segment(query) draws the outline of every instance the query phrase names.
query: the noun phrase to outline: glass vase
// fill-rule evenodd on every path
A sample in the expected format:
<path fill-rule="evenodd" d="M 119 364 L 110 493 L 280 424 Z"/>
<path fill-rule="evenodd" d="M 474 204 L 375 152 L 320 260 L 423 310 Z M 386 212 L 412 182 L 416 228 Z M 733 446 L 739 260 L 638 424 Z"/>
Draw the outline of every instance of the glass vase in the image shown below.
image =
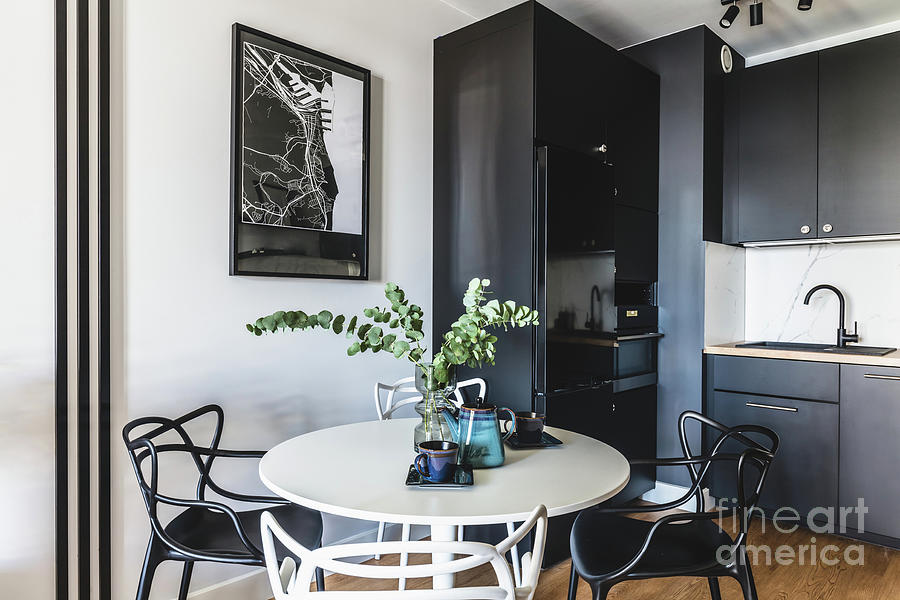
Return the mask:
<path fill-rule="evenodd" d="M 442 414 L 442 410 L 452 405 L 448 400 L 449 396 L 456 388 L 457 383 L 455 369 L 449 369 L 449 382 L 438 382 L 434 377 L 433 364 L 427 363 L 416 367 L 415 382 L 416 389 L 421 393 L 423 398 L 415 406 L 416 412 L 420 415 L 421 420 L 414 429 L 414 451 L 418 453 L 418 444 L 424 441 L 439 440 L 452 441 L 452 434 Z"/>

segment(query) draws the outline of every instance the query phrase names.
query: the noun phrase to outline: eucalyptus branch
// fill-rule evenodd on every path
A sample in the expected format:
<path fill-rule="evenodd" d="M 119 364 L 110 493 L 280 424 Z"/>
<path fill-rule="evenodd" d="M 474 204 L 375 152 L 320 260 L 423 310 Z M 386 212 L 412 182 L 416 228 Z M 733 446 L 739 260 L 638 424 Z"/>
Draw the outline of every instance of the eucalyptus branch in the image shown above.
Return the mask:
<path fill-rule="evenodd" d="M 427 348 L 421 343 L 424 338 L 423 310 L 417 305 L 410 303 L 403 290 L 394 283 L 386 283 L 385 296 L 391 305 L 383 309 L 379 306 L 364 309 L 362 318 L 353 314 L 349 320 L 343 315 L 334 316 L 328 309 L 311 315 L 301 310 L 281 311 L 262 317 L 245 327 L 258 337 L 265 333 L 314 329 L 318 328 L 340 334 L 346 331 L 346 338 L 358 338 L 346 349 L 349 357 L 370 350 L 374 353 L 386 350 L 396 358 L 409 360 L 425 371 L 423 361 Z M 486 329 L 535 326 L 539 324 L 539 312 L 511 301 L 486 300 L 486 289 L 490 284 L 489 280 L 476 278 L 471 280 L 463 297 L 464 312 L 444 335 L 442 344 L 433 357 L 431 378 L 436 390 L 450 382 L 451 370 L 458 365 L 477 367 L 494 363 L 498 338 Z"/>

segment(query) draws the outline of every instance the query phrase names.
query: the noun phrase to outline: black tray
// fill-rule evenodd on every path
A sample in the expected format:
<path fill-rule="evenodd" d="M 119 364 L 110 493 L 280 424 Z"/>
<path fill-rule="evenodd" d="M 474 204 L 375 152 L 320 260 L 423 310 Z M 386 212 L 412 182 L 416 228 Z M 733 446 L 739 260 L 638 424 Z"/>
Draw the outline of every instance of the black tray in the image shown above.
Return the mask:
<path fill-rule="evenodd" d="M 511 436 L 505 441 L 512 449 L 525 449 L 544 448 L 562 445 L 564 442 L 544 431 L 541 440 L 536 443 L 526 443 L 520 442 L 516 433 Z"/>
<path fill-rule="evenodd" d="M 456 470 L 450 480 L 440 483 L 427 481 L 419 474 L 414 465 L 410 465 L 406 479 L 406 486 L 425 488 L 441 489 L 452 488 L 464 488 L 474 485 L 473 471 L 471 466 L 456 465 Z"/>

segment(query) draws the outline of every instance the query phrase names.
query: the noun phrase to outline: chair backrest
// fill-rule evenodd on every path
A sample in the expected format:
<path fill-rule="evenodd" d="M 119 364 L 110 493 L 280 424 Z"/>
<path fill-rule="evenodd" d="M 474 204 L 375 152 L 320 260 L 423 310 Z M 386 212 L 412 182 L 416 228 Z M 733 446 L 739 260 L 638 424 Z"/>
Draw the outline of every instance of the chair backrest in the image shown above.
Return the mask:
<path fill-rule="evenodd" d="M 762 426 L 750 424 L 727 426 L 695 411 L 686 411 L 679 417 L 679 433 L 683 452 L 686 459 L 694 460 L 704 458 L 708 460 L 688 464 L 692 485 L 688 497 L 692 494 L 696 496 L 699 514 L 706 510 L 702 486 L 710 472 L 713 464 L 730 462 L 735 464 L 735 479 L 737 486 L 737 503 L 734 508 L 744 515 L 752 517 L 755 510 L 770 466 L 779 447 L 779 436 L 772 430 Z M 688 422 L 698 422 L 709 434 L 708 452 L 695 454 L 689 443 L 687 428 Z M 749 519 L 742 519 L 738 543 L 743 543 Z M 750 466 L 755 470 L 755 476 L 747 471 Z"/>
<path fill-rule="evenodd" d="M 275 600 L 295 600 L 308 597 L 310 584 L 316 568 L 360 578 L 379 579 L 419 578 L 467 571 L 486 564 L 491 565 L 498 581 L 497 585 L 459 588 L 447 590 L 329 591 L 315 593 L 312 600 L 322 594 L 337 600 L 351 600 L 401 598 L 432 600 L 531 600 L 537 587 L 547 528 L 547 512 L 545 506 L 538 506 L 529 517 L 512 535 L 496 546 L 478 542 L 440 542 L 426 541 L 349 544 L 323 547 L 315 550 L 307 549 L 289 535 L 277 522 L 271 513 L 265 513 L 261 520 L 262 538 L 266 567 Z M 429 554 L 440 553 L 457 555 L 456 559 L 443 563 L 418 565 L 392 566 L 350 563 L 338 559 L 377 554 Z M 503 555 L 533 530 L 535 534 L 533 552 L 522 557 L 523 569 L 523 586 L 516 588 L 510 568 Z M 275 547 L 276 538 L 292 554 L 300 559 L 299 564 L 290 556 L 279 565 Z"/>
<path fill-rule="evenodd" d="M 413 377 L 407 377 L 396 381 L 392 384 L 377 382 L 374 387 L 374 399 L 377 413 L 379 420 L 390 419 L 397 410 L 405 406 L 422 400 L 422 395 L 415 387 Z M 472 378 L 458 383 L 452 398 L 447 399 L 458 407 L 464 403 L 465 398 L 461 390 L 468 387 L 478 386 L 477 395 L 485 399 L 487 392 L 487 384 L 482 378 Z"/>
<path fill-rule="evenodd" d="M 213 453 L 218 449 L 221 438 L 224 421 L 224 413 L 221 407 L 211 404 L 199 408 L 175 419 L 164 417 L 144 417 L 133 420 L 124 426 L 122 435 L 141 490 L 147 502 L 152 502 L 154 494 L 158 492 L 158 455 L 165 452 L 180 452 L 188 454 L 198 470 L 197 499 L 203 500 L 207 486 L 216 491 L 218 487 L 211 479 L 209 474 L 214 457 Z M 209 414 L 215 415 L 215 428 L 208 446 L 197 445 L 184 427 L 187 423 Z M 173 431 L 180 439 L 181 443 L 158 444 L 153 440 Z M 142 467 L 143 461 L 151 459 L 150 476 L 148 480 Z M 135 433 L 139 428 L 148 428 L 144 432 Z"/>

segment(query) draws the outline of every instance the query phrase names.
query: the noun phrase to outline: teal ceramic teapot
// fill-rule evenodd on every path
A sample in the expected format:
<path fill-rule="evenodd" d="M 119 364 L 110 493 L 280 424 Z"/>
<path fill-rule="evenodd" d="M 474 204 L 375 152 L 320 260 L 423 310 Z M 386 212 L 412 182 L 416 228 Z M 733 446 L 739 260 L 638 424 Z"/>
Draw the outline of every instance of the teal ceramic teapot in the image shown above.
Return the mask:
<path fill-rule="evenodd" d="M 507 408 L 500 408 L 487 404 L 473 404 L 467 403 L 460 406 L 458 418 L 445 408 L 443 415 L 454 439 L 459 444 L 459 463 L 477 468 L 488 468 L 500 466 L 505 462 L 504 443 L 515 431 L 515 413 Z M 511 417 L 511 429 L 501 436 L 498 415 L 500 411 L 507 411 Z"/>

